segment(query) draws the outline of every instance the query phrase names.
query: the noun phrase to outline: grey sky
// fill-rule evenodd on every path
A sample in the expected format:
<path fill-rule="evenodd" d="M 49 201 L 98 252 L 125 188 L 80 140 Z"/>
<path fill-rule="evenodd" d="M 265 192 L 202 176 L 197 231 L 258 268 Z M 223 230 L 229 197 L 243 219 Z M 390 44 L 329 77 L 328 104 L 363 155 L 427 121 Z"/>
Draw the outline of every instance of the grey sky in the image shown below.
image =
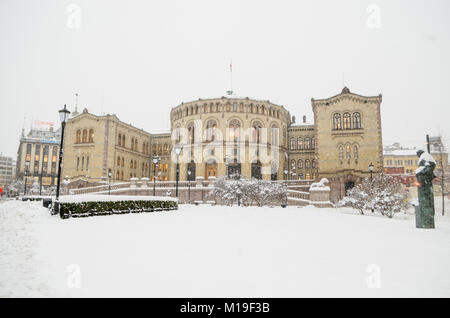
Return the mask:
<path fill-rule="evenodd" d="M 327 98 L 340 92 L 344 81 L 351 91 L 363 95 L 383 95 L 382 111 L 383 139 L 385 144 L 398 141 L 408 145 L 422 146 L 426 134 L 435 135 L 441 132 L 449 143 L 450 106 L 447 97 L 450 84 L 450 1 L 445 1 L 270 1 L 192 1 L 113 1 L 1 0 L 0 5 L 0 151 L 15 157 L 24 116 L 27 116 L 26 131 L 32 120 L 59 121 L 57 111 L 66 103 L 73 111 L 74 93 L 79 92 L 79 111 L 86 106 L 93 113 L 115 113 L 122 120 L 151 132 L 170 129 L 169 110 L 183 101 L 224 95 L 229 88 L 229 62 L 233 58 L 233 87 L 237 95 L 265 99 L 284 106 L 299 119 L 304 113 L 311 119 L 311 98 Z M 69 28 L 67 6 L 73 3 L 81 8 L 80 28 Z M 367 9 L 372 2 L 380 8 L 381 28 L 368 28 L 367 21 L 371 14 Z"/>

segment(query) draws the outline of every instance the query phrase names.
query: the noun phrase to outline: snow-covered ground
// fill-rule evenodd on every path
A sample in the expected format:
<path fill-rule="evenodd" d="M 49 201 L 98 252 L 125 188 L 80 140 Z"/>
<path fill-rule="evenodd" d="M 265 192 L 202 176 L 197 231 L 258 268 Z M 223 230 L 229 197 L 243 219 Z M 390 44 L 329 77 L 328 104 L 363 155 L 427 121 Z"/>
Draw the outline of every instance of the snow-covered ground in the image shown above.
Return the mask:
<path fill-rule="evenodd" d="M 441 217 L 438 205 L 435 230 L 416 229 L 413 215 L 399 214 L 392 219 L 370 215 L 362 216 L 350 209 L 321 209 L 312 207 L 264 208 L 213 207 L 207 206 L 183 206 L 177 211 L 91 217 L 62 220 L 56 216 L 51 217 L 41 202 L 8 201 L 0 203 L 0 297 L 31 296 L 91 297 L 95 296 L 178 297 L 381 297 L 401 296 L 450 297 L 450 217 Z"/>

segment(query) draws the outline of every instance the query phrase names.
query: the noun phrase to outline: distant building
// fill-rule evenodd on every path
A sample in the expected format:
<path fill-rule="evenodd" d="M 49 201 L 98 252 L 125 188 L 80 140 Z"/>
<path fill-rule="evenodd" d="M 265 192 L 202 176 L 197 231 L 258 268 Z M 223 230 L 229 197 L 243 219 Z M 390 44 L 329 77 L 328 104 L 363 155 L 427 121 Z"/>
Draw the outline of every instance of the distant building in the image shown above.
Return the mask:
<path fill-rule="evenodd" d="M 0 187 L 4 187 L 11 183 L 14 179 L 15 171 L 15 161 L 10 157 L 0 154 Z"/>
<path fill-rule="evenodd" d="M 384 159 L 384 173 L 396 176 L 404 184 L 408 186 L 416 184 L 415 171 L 418 167 L 418 159 L 417 154 L 418 148 L 410 148 L 402 147 L 398 142 L 391 145 L 385 146 L 383 151 Z M 430 137 L 430 148 L 431 154 L 436 161 L 437 165 L 435 169 L 435 172 L 439 179 L 441 175 L 442 167 L 444 167 L 444 173 L 448 171 L 448 153 L 441 141 L 441 137 Z M 435 183 L 440 180 L 435 179 Z"/>
<path fill-rule="evenodd" d="M 38 128 L 31 128 L 30 132 L 25 136 L 23 129 L 17 153 L 16 178 L 23 181 L 26 179 L 28 186 L 35 182 L 40 183 L 42 179 L 42 186 L 45 187 L 56 185 L 57 169 L 58 163 L 60 139 L 61 139 L 60 129 L 54 131 L 52 126 L 48 129 Z"/>

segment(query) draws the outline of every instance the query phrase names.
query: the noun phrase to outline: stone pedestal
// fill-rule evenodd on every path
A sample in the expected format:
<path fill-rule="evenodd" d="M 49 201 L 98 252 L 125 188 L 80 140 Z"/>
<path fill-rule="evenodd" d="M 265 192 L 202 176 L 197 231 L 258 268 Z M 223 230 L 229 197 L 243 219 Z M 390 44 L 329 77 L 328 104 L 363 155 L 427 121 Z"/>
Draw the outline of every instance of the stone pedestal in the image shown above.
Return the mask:
<path fill-rule="evenodd" d="M 143 178 L 141 178 L 142 185 L 140 186 L 143 188 L 148 188 L 148 186 L 149 178 L 145 177 Z"/>

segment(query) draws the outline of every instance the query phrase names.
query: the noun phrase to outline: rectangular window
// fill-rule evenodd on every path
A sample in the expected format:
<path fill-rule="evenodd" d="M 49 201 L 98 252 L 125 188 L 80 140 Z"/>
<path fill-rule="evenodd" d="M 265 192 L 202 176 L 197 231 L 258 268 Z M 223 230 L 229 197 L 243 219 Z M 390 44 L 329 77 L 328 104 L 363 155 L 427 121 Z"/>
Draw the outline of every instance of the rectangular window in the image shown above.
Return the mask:
<path fill-rule="evenodd" d="M 57 161 L 57 157 L 58 156 L 54 155 L 52 157 L 52 162 L 56 162 Z"/>

